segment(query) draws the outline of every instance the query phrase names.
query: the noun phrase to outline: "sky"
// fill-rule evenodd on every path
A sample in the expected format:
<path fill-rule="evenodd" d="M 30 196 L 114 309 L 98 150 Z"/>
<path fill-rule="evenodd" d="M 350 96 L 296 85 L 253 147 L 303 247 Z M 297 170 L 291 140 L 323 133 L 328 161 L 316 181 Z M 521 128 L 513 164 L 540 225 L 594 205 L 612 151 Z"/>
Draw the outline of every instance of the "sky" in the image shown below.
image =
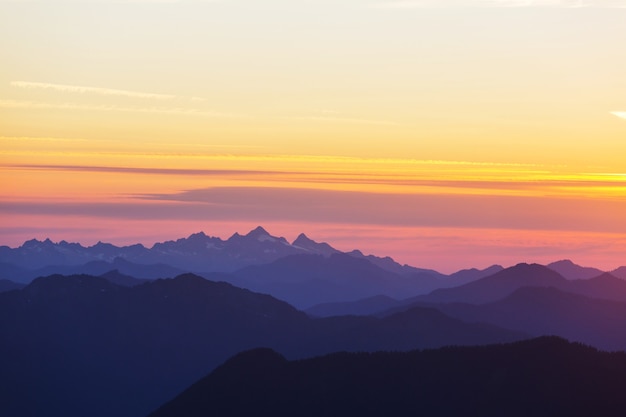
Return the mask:
<path fill-rule="evenodd" d="M 568 259 L 609 270 L 626 264 L 626 0 L 425 0 L 421 1 L 347 0 L 0 0 L 0 245 L 18 246 L 30 238 L 75 241 L 88 245 L 103 241 L 120 245 L 177 239 L 199 231 L 224 238 L 262 225 L 271 233 L 292 240 L 301 232 L 341 249 L 393 256 L 398 262 L 450 272 L 462 268 Z"/>

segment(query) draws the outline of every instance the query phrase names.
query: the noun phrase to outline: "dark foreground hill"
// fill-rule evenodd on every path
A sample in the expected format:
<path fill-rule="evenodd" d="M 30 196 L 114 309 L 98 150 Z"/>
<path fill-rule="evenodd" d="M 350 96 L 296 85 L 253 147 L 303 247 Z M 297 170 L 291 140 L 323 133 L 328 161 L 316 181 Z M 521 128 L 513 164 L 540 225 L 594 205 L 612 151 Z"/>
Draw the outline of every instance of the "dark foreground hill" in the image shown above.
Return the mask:
<path fill-rule="evenodd" d="M 380 319 L 372 317 L 342 317 L 314 320 L 286 303 L 269 296 L 187 274 L 174 279 L 151 281 L 131 287 L 117 285 L 103 278 L 82 275 L 41 277 L 23 289 L 0 294 L 0 415 L 15 417 L 112 417 L 133 417 L 147 414 L 237 352 L 263 346 L 269 347 L 292 359 L 307 357 L 343 350 L 353 351 L 400 350 L 438 347 L 452 344 L 469 345 L 505 342 L 526 338 L 523 334 L 488 325 L 468 323 L 448 317 L 436 310 L 419 307 Z M 213 274 L 216 281 L 225 275 Z"/>
<path fill-rule="evenodd" d="M 360 416 L 482 416 L 607 416 L 626 416 L 626 353 L 604 353 L 582 345 L 570 343 L 552 336 L 513 344 L 478 347 L 459 347 L 403 353 L 338 353 L 312 359 L 290 362 L 270 349 L 259 349 L 239 354 L 153 413 L 149 417 L 268 416 Z"/>

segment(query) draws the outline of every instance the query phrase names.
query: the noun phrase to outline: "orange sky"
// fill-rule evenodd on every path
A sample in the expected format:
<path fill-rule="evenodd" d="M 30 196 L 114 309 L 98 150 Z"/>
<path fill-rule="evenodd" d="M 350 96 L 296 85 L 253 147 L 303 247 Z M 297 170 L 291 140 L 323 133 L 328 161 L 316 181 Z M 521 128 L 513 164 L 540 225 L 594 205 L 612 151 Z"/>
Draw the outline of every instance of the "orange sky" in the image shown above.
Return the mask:
<path fill-rule="evenodd" d="M 535 2 L 442 0 L 438 2 L 331 1 L 63 1 L 0 2 L 0 244 L 15 246 L 32 237 L 75 240 L 89 245 L 101 240 L 117 243 L 152 243 L 201 231 L 223 237 L 261 225 L 292 240 L 300 231 L 344 250 L 358 248 L 415 265 L 449 271 L 464 267 L 532 261 L 547 262 L 564 258 L 607 269 L 623 265 L 626 246 L 626 58 L 620 43 L 626 36 L 626 1 L 586 1 L 573 8 L 570 1 Z"/>

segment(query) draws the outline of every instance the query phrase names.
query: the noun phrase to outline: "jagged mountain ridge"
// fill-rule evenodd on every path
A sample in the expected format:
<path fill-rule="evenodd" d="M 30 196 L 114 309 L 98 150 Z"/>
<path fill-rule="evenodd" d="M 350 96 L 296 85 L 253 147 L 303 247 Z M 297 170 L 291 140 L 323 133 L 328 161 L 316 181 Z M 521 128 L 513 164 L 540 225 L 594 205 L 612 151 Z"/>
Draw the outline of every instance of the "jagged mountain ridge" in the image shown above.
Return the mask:
<path fill-rule="evenodd" d="M 301 233 L 291 244 L 284 238 L 271 235 L 260 226 L 245 235 L 236 233 L 226 240 L 209 236 L 202 232 L 193 234 L 186 238 L 158 243 L 149 248 L 140 244 L 119 247 L 100 242 L 95 245 L 86 247 L 76 243 L 61 242 L 55 243 L 48 239 L 41 241 L 34 239 L 28 241 L 18 248 L 0 246 L 0 273 L 2 278 L 10 274 L 23 276 L 28 275 L 24 280 L 33 279 L 33 270 L 39 270 L 43 273 L 74 273 L 78 271 L 63 271 L 53 272 L 52 268 L 84 265 L 90 262 L 120 263 L 124 261 L 131 264 L 148 265 L 166 265 L 180 272 L 231 272 L 249 265 L 265 264 L 286 256 L 301 254 L 313 254 L 327 256 L 340 252 L 326 243 L 318 243 Z M 378 258 L 371 255 L 367 257 L 373 261 L 380 259 L 390 268 L 400 269 L 404 268 L 407 273 L 424 271 L 419 269 L 398 264 L 390 258 Z M 131 273 L 135 277 L 144 278 Z"/>
<path fill-rule="evenodd" d="M 55 244 L 49 238 L 42 241 L 31 239 L 16 249 L 0 245 L 0 279 L 8 279 L 26 283 L 36 277 L 56 273 L 104 273 L 115 268 L 136 278 L 149 279 L 174 276 L 186 272 L 232 272 L 250 265 L 266 264 L 286 256 L 302 254 L 315 254 L 327 257 L 342 252 L 325 243 L 318 243 L 302 233 L 290 244 L 285 238 L 273 236 L 259 225 L 244 236 L 236 233 L 227 239 L 209 236 L 202 231 L 180 239 L 156 243 L 149 248 L 139 244 L 119 247 L 108 243 L 99 242 L 92 246 L 83 246 L 78 243 L 70 243 L 63 240 Z M 447 275 L 434 270 L 399 264 L 391 258 L 364 254 L 357 249 L 346 253 L 356 258 L 362 258 L 383 269 L 401 275 L 413 276 L 423 281 L 430 280 L 434 283 L 431 289 L 461 285 L 500 271 L 504 268 L 496 264 L 484 270 L 471 269 L 463 270 Z M 591 278 L 603 272 L 595 268 L 581 267 L 566 259 L 547 265 L 569 279 Z M 106 263 L 117 264 L 107 270 L 93 271 L 87 268 L 63 271 L 61 267 L 86 265 L 91 262 L 100 262 L 103 268 Z M 137 268 L 131 269 L 132 264 L 159 266 L 165 273 L 161 275 L 140 272 Z M 626 280 L 626 266 L 611 272 L 618 277 Z M 118 264 L 127 262 L 126 270 Z"/>

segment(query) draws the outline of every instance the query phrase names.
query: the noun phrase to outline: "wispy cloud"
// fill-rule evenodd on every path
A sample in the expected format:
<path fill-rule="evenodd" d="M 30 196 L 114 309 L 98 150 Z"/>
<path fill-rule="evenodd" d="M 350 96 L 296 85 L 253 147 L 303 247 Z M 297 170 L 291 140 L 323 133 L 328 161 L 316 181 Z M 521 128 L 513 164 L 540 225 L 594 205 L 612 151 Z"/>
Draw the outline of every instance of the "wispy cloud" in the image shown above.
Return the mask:
<path fill-rule="evenodd" d="M 161 168 L 128 167 L 108 166 L 92 166 L 70 165 L 7 165 L 6 168 L 24 170 L 50 171 L 85 172 L 112 173 L 124 173 L 154 175 L 159 175 L 202 176 L 255 176 L 266 175 L 273 176 L 291 174 L 283 171 L 242 170 L 215 169 Z"/>
<path fill-rule="evenodd" d="M 383 9 L 403 9 L 436 8 L 470 7 L 493 8 L 528 8 L 532 7 L 545 8 L 626 8 L 626 0 L 399 0 L 395 1 L 388 1 L 378 2 L 370 4 L 370 8 Z"/>
<path fill-rule="evenodd" d="M 626 111 L 611 111 L 613 112 L 609 112 L 615 116 L 620 117 L 618 118 L 626 119 Z"/>
<path fill-rule="evenodd" d="M 21 88 L 28 89 L 44 89 L 62 92 L 85 94 L 93 94 L 109 96 L 121 96 L 133 98 L 166 100 L 177 98 L 173 95 L 140 92 L 127 90 L 105 88 L 82 86 L 59 84 L 22 81 L 14 81 L 10 83 L 10 85 Z"/>
<path fill-rule="evenodd" d="M 195 108 L 173 107 L 139 107 L 98 105 L 86 105 L 71 103 L 51 103 L 16 100 L 0 100 L 0 108 L 37 109 L 77 110 L 94 111 L 107 111 L 126 112 L 145 113 L 168 114 L 193 115 L 228 118 L 243 117 L 238 115 L 213 111 L 209 111 Z"/>

